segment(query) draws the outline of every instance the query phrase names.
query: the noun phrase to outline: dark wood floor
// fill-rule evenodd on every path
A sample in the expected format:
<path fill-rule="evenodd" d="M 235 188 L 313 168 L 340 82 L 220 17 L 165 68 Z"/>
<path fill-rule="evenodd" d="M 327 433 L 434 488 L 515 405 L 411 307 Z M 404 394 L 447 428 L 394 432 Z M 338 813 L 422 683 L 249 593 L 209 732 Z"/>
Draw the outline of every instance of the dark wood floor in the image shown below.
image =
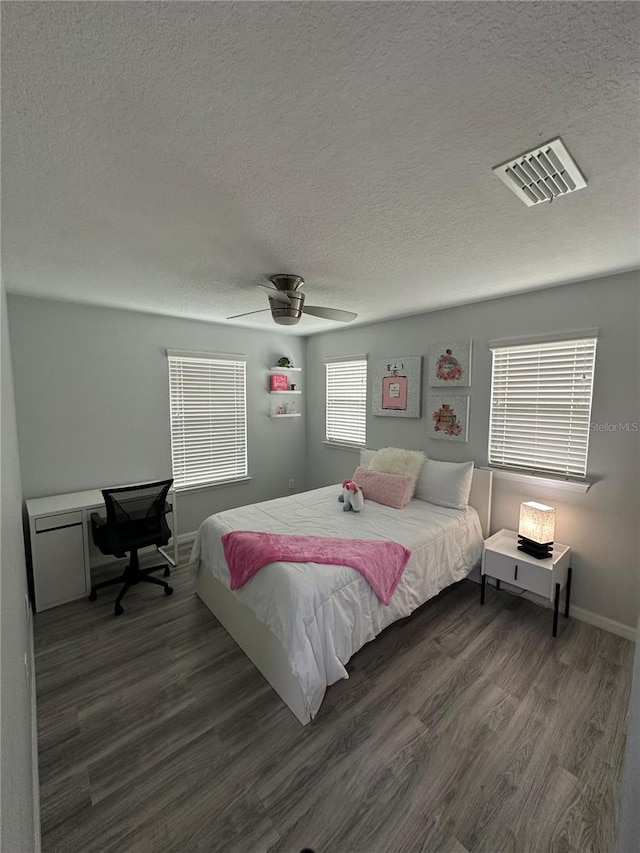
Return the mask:
<path fill-rule="evenodd" d="M 307 845 L 319 853 L 548 853 L 613 853 L 619 777 L 624 750 L 633 643 L 573 620 L 562 624 L 559 638 L 550 638 L 550 612 L 491 588 L 484 608 L 479 605 L 479 587 L 466 580 L 389 630 L 358 653 L 349 665 L 350 679 L 330 687 L 317 719 L 303 728 L 193 593 L 191 573 L 185 567 L 174 572 L 175 594 L 168 599 L 157 587 L 137 586 L 124 599 L 125 614 L 114 619 L 112 590 L 103 591 L 96 603 L 76 602 L 36 616 L 36 645 L 43 852 L 77 853 L 141 851 L 152 853 L 296 853 Z"/>

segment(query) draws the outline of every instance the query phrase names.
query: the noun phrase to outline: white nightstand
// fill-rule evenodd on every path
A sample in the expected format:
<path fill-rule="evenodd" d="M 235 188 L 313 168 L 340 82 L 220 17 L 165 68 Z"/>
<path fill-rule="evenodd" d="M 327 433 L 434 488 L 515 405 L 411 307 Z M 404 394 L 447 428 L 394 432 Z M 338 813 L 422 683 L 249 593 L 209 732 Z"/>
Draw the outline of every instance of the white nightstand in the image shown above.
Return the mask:
<path fill-rule="evenodd" d="M 564 617 L 569 616 L 572 569 L 570 563 L 570 547 L 554 542 L 553 553 L 550 558 L 539 560 L 517 549 L 517 532 L 504 529 L 485 540 L 482 559 L 482 568 L 481 605 L 484 603 L 487 576 L 494 577 L 499 590 L 501 581 L 548 598 L 554 602 L 553 637 L 557 637 L 557 629 L 560 594 L 561 590 L 566 587 L 566 595 Z"/>

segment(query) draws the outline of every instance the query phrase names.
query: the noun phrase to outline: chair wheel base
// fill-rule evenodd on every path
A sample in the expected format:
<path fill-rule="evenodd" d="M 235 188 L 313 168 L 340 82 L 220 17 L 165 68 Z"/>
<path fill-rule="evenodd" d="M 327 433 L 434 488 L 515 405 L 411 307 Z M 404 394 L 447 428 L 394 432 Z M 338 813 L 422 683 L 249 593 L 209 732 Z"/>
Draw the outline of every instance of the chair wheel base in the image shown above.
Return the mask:
<path fill-rule="evenodd" d="M 173 594 L 173 588 L 170 586 L 168 586 L 164 588 L 164 592 L 166 596 L 169 596 Z"/>
<path fill-rule="evenodd" d="M 167 566 L 164 571 L 163 574 L 163 575 L 165 578 L 170 576 L 171 572 L 170 573 L 170 568 Z"/>
<path fill-rule="evenodd" d="M 94 601 L 97 600 L 97 592 L 92 588 L 90 593 L 89 598 L 90 601 Z"/>
<path fill-rule="evenodd" d="M 118 616 L 122 614 L 123 612 L 123 607 L 118 603 L 116 603 L 114 610 L 114 615 Z"/>

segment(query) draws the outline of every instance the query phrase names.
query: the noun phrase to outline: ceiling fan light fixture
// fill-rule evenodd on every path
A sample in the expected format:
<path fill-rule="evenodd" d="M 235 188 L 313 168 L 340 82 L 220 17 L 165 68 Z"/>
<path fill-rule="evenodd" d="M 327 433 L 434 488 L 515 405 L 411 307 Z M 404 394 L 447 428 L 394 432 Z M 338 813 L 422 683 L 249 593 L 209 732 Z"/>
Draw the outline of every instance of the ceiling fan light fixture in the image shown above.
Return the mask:
<path fill-rule="evenodd" d="M 272 317 L 275 323 L 280 325 L 291 326 L 296 325 L 300 322 L 301 315 L 293 316 L 285 309 L 280 309 L 272 311 Z"/>
<path fill-rule="evenodd" d="M 290 304 L 286 305 L 275 299 L 269 297 L 269 302 L 273 319 L 277 324 L 290 326 L 295 325 L 301 320 L 304 303 L 304 294 L 294 291 L 288 291 L 287 294 L 290 300 Z"/>

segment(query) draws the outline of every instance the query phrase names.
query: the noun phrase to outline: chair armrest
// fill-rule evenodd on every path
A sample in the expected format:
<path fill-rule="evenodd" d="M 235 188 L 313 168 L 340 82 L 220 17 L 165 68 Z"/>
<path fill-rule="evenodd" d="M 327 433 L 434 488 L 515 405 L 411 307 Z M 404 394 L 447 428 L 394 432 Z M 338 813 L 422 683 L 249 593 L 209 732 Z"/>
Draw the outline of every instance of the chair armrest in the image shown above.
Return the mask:
<path fill-rule="evenodd" d="M 107 520 L 99 515 L 96 511 L 90 514 L 90 520 L 93 527 L 98 528 L 105 527 L 107 523 Z"/>

